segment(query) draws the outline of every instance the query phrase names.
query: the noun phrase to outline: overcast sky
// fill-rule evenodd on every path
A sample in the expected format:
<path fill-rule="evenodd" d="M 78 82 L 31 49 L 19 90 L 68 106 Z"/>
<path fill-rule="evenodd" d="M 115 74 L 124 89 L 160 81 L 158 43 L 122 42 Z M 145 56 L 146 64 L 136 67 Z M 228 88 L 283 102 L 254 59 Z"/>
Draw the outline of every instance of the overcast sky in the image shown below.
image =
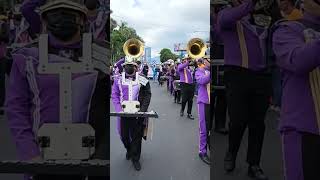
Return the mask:
<path fill-rule="evenodd" d="M 133 27 L 144 40 L 146 44 L 144 45 L 152 47 L 152 57 L 158 56 L 162 48 L 170 48 L 173 52 L 174 44 L 177 43 L 185 43 L 193 37 L 197 37 L 205 39 L 209 38 L 210 18 L 210 0 L 111 0 L 111 9 L 113 12 L 110 16 L 118 22 L 122 21 L 127 22 L 129 26 Z"/>

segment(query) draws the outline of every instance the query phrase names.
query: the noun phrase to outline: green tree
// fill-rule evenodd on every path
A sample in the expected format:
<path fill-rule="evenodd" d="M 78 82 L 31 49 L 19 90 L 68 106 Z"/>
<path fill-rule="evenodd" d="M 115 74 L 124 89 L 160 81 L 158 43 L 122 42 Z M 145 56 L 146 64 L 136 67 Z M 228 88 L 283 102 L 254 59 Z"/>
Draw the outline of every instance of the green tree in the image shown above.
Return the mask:
<path fill-rule="evenodd" d="M 172 53 L 170 49 L 165 48 L 161 50 L 160 55 L 160 60 L 162 63 L 167 61 L 167 60 L 171 59 L 175 61 L 179 56 L 173 53 Z"/>
<path fill-rule="evenodd" d="M 125 55 L 123 51 L 123 46 L 126 41 L 131 38 L 135 38 L 140 40 L 140 41 L 144 42 L 142 38 L 136 33 L 136 30 L 131 27 L 130 27 L 126 24 L 128 23 L 122 22 L 116 27 L 118 28 L 113 29 L 111 33 L 111 39 L 112 57 L 112 63 L 116 62 L 119 59 Z"/>

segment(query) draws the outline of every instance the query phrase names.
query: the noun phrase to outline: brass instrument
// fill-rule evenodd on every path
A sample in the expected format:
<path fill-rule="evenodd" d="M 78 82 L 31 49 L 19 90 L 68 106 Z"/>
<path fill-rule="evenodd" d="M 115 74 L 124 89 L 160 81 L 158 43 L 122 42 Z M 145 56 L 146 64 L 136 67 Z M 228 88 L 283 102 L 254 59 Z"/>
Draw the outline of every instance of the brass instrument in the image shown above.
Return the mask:
<path fill-rule="evenodd" d="M 123 46 L 123 50 L 127 58 L 132 59 L 130 60 L 135 61 L 139 58 L 144 54 L 144 45 L 140 40 L 133 38 L 128 40 L 127 40 Z"/>
<path fill-rule="evenodd" d="M 198 59 L 204 57 L 205 55 L 206 49 L 207 51 L 207 46 L 203 40 L 199 38 L 195 38 L 191 39 L 188 43 L 187 48 L 187 52 L 190 58 L 194 60 L 194 59 Z"/>

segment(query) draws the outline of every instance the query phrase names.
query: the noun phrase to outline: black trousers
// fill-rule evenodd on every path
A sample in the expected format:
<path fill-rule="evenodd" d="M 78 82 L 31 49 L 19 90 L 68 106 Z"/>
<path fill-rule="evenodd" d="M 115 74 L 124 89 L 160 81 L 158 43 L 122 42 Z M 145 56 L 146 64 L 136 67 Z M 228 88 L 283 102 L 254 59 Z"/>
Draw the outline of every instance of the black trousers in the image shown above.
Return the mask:
<path fill-rule="evenodd" d="M 175 90 L 174 93 L 174 101 L 176 102 L 180 102 L 181 98 L 181 90 Z"/>
<path fill-rule="evenodd" d="M 226 122 L 227 104 L 226 91 L 224 90 L 220 90 L 220 89 L 218 90 L 214 90 L 213 95 L 212 101 L 214 104 L 214 113 L 215 125 L 215 129 L 224 128 L 225 128 Z"/>
<path fill-rule="evenodd" d="M 6 64 L 5 59 L 0 59 L 0 106 L 1 108 L 4 104 L 5 98 L 5 82 L 6 68 Z"/>
<path fill-rule="evenodd" d="M 236 158 L 243 135 L 248 126 L 249 131 L 247 157 L 247 162 L 251 165 L 258 165 L 260 162 L 261 152 L 263 144 L 265 128 L 264 120 L 269 104 L 269 98 L 271 94 L 271 78 L 269 74 L 259 72 L 255 72 L 242 68 L 230 66 L 225 67 L 225 80 L 227 96 L 227 103 L 230 120 L 229 143 L 228 151 L 233 155 L 234 159 Z"/>
<path fill-rule="evenodd" d="M 132 159 L 132 161 L 140 161 L 143 132 L 143 127 L 144 127 L 143 123 L 144 119 L 138 118 L 140 119 L 134 118 L 122 118 L 121 121 L 121 133 L 122 141 L 128 153 Z"/>
<path fill-rule="evenodd" d="M 309 180 L 320 179 L 319 168 L 320 156 L 319 151 L 320 153 L 320 136 L 308 133 L 304 133 L 302 137 L 302 150 L 303 168 L 304 180 Z"/>
<path fill-rule="evenodd" d="M 184 112 L 186 105 L 188 102 L 188 106 L 187 113 L 190 114 L 192 113 L 193 100 L 194 96 L 194 88 L 195 90 L 194 84 L 181 83 L 181 89 L 182 99 L 181 112 Z"/>
<path fill-rule="evenodd" d="M 212 132 L 212 128 L 213 124 L 211 120 L 211 105 L 209 104 L 205 104 L 205 117 L 206 123 L 207 139 L 207 145 L 209 149 L 210 150 L 211 150 L 211 146 L 210 141 L 211 143 L 210 139 L 212 138 L 210 138 L 212 133 L 210 132 Z"/>

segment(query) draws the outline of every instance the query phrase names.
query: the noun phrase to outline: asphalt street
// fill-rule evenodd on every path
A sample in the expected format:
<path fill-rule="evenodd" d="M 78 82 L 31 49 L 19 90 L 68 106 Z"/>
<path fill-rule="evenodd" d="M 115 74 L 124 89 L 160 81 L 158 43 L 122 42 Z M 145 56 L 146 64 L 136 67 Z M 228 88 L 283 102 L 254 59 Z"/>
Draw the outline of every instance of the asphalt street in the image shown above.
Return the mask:
<path fill-rule="evenodd" d="M 279 134 L 278 127 L 278 115 L 274 112 L 268 111 L 265 121 L 266 125 L 265 137 L 261 160 L 261 166 L 267 176 L 268 176 L 269 180 L 283 180 L 282 157 L 281 139 Z M 213 146 L 213 166 L 211 170 L 211 180 L 252 180 L 247 175 L 248 164 L 246 163 L 247 151 L 247 142 L 248 137 L 246 132 L 242 140 L 242 143 L 237 157 L 236 168 L 233 173 L 226 173 L 223 168 L 223 162 L 227 147 L 228 140 L 228 136 L 224 136 L 219 134 L 214 134 L 212 142 Z"/>
<path fill-rule="evenodd" d="M 133 180 L 192 180 L 250 180 L 246 175 L 247 171 L 246 157 L 247 141 L 247 134 L 244 136 L 242 145 L 238 154 L 237 166 L 234 172 L 230 174 L 226 174 L 223 169 L 223 160 L 225 153 L 227 141 L 227 136 L 216 134 L 213 135 L 213 166 L 210 179 L 210 168 L 198 158 L 198 124 L 196 103 L 194 101 L 193 115 L 197 118 L 192 121 L 184 117 L 179 117 L 180 105 L 173 103 L 173 97 L 168 94 L 165 86 L 161 87 L 152 82 L 152 101 L 150 106 L 150 110 L 155 110 L 159 115 L 159 119 L 153 119 L 153 133 L 147 141 L 143 141 L 141 162 L 143 169 L 139 172 L 135 171 L 130 161 L 125 160 L 125 150 L 119 138 L 116 128 L 116 118 L 111 118 L 111 167 L 110 171 L 111 175 L 111 180 L 124 180 L 128 179 Z M 273 112 L 268 112 L 266 119 L 266 130 L 261 162 L 261 166 L 270 179 L 268 180 L 283 180 L 282 158 L 279 131 L 277 130 L 278 122 L 278 116 Z M 0 160 L 16 160 L 16 155 L 15 146 L 10 135 L 6 119 L 0 115 Z M 22 180 L 22 175 L 0 174 L 0 180 Z"/>
<path fill-rule="evenodd" d="M 116 128 L 116 119 L 111 117 L 111 127 L 115 127 L 111 131 L 111 180 L 124 180 L 128 179 L 133 180 L 210 180 L 210 167 L 202 162 L 198 156 L 198 130 L 197 109 L 196 104 L 194 101 L 193 112 L 195 119 L 193 121 L 179 115 L 180 109 L 180 105 L 174 104 L 173 97 L 168 94 L 165 86 L 159 87 L 157 83 L 151 82 L 152 88 L 152 98 L 149 110 L 155 110 L 159 115 L 159 119 L 153 119 L 153 138 L 143 142 L 142 147 L 142 155 L 141 159 L 142 169 L 140 172 L 136 172 L 133 167 L 131 162 L 125 159 L 125 155 L 126 151 L 119 138 Z"/>

